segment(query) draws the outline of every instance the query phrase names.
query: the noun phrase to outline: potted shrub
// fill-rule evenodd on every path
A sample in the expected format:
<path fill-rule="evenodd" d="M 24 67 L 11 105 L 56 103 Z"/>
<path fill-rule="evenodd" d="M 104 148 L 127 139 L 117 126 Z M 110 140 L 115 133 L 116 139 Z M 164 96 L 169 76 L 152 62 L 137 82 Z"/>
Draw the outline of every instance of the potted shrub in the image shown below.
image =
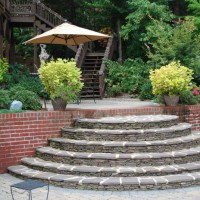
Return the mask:
<path fill-rule="evenodd" d="M 184 91 L 189 89 L 192 78 L 193 71 L 190 69 L 186 67 L 181 65 L 180 62 L 171 62 L 171 63 L 165 66 L 163 66 L 159 69 L 153 70 L 150 71 L 150 78 L 153 88 L 153 94 L 158 95 L 162 95 L 164 98 L 166 104 L 170 106 L 174 106 L 178 103 L 179 99 L 179 95 Z"/>
<path fill-rule="evenodd" d="M 41 64 L 41 68 L 37 71 L 39 71 L 39 76 L 44 86 L 47 93 L 49 93 L 50 97 L 51 97 L 54 110 L 65 110 L 67 103 L 68 102 L 72 100 L 76 100 L 79 93 L 83 86 L 83 84 L 80 79 L 81 77 L 81 73 L 80 69 L 76 67 L 76 64 L 73 60 L 69 61 L 65 59 L 60 59 L 60 58 L 56 60 L 52 60 L 49 62 L 42 62 Z"/>

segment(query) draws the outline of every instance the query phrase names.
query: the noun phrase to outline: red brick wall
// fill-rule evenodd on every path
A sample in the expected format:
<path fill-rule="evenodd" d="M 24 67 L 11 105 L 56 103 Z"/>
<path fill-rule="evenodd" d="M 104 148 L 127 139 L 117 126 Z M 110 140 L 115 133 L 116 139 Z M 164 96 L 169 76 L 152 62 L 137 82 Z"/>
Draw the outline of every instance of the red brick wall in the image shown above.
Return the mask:
<path fill-rule="evenodd" d="M 200 105 L 196 105 L 194 106 L 162 107 L 151 107 L 119 109 L 112 109 L 90 110 L 69 110 L 60 112 L 58 111 L 42 111 L 11 114 L 1 114 L 0 117 L 0 173 L 6 172 L 7 167 L 19 163 L 21 158 L 28 156 L 33 156 L 36 148 L 39 146 L 45 146 L 47 143 L 47 138 L 54 137 L 58 137 L 60 134 L 60 128 L 64 126 L 70 126 L 72 122 L 73 118 L 83 117 L 94 118 L 102 117 L 106 116 L 125 115 L 157 114 L 175 114 L 180 116 L 180 121 L 185 121 L 193 124 L 193 130 L 200 130 Z"/>

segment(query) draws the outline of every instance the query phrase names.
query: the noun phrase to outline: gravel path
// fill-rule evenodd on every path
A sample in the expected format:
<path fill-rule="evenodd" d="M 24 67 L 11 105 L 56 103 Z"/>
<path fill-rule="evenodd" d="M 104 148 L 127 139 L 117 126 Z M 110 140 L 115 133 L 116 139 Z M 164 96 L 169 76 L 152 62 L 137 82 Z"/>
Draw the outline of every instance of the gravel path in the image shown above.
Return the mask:
<path fill-rule="evenodd" d="M 78 190 L 62 188 L 51 186 L 50 185 L 49 200 L 134 200 L 138 199 L 141 200 L 200 200 L 200 186 L 193 187 L 180 189 L 161 190 L 157 191 L 128 191 L 120 192 L 102 191 L 98 191 Z M 8 174 L 0 174 L 0 200 L 11 200 L 10 185 L 16 183 L 23 181 L 23 180 L 16 178 Z M 42 189 L 38 189 L 33 191 L 33 200 L 45 200 L 46 196 L 46 188 Z M 21 190 L 17 189 L 13 191 L 14 193 L 15 200 L 24 200 L 28 199 L 27 193 Z"/>

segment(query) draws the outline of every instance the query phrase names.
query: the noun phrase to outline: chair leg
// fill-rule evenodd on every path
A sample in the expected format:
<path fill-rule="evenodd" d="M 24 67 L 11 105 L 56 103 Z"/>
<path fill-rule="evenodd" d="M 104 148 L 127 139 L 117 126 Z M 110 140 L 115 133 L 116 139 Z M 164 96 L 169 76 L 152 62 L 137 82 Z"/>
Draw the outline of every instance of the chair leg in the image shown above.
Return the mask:
<path fill-rule="evenodd" d="M 12 187 L 10 187 L 12 199 L 14 200 L 13 192 Z"/>
<path fill-rule="evenodd" d="M 93 94 L 93 99 L 96 105 L 95 97 L 95 94 L 94 87 L 92 88 Z"/>

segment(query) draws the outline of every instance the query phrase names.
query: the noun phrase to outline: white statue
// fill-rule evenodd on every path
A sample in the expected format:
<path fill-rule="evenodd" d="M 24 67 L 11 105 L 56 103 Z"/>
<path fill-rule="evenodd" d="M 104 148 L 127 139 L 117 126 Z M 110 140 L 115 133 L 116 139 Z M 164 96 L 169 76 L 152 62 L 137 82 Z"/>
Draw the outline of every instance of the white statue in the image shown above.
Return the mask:
<path fill-rule="evenodd" d="M 41 60 L 45 61 L 51 56 L 47 53 L 45 47 L 46 49 L 46 45 L 44 44 L 40 44 L 41 52 L 39 56 L 40 60 L 43 61 Z"/>

